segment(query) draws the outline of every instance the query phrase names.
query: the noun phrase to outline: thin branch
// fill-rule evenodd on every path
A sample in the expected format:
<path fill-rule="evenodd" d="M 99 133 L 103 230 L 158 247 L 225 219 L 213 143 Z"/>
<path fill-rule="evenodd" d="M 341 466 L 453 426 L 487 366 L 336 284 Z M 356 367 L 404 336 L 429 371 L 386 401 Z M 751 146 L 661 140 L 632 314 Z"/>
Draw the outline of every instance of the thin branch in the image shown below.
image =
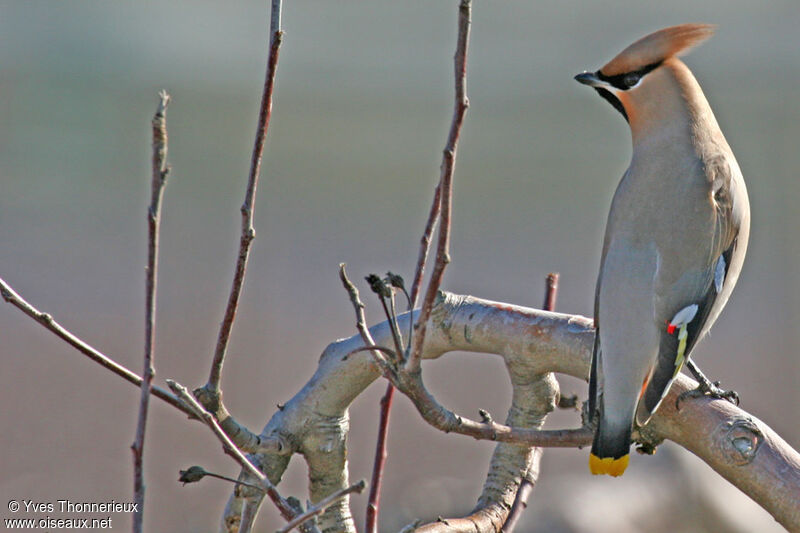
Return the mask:
<path fill-rule="evenodd" d="M 534 486 L 534 479 L 533 481 L 527 473 L 522 476 L 516 496 L 502 530 L 503 533 L 512 533 L 519 521 L 523 513 L 527 507 L 527 503 Z M 549 273 L 546 278 L 545 294 L 543 310 L 554 312 L 558 294 L 559 273 Z"/>
<path fill-rule="evenodd" d="M 433 232 L 439 219 L 441 204 L 441 183 L 437 183 L 434 191 L 434 195 L 427 221 L 420 243 L 419 255 L 414 277 L 412 283 L 410 299 L 412 303 L 411 308 L 416 307 L 424 275 L 424 272 L 431 245 Z"/>
<path fill-rule="evenodd" d="M 283 33 L 280 29 L 281 0 L 272 0 L 271 21 L 271 41 L 256 134 L 244 202 L 241 208 L 242 228 L 239 251 L 235 268 L 235 273 L 224 316 L 220 329 L 215 352 L 206 388 L 213 393 L 219 392 L 222 368 L 243 285 L 251 244 L 255 236 L 253 221 L 256 193 L 262 158 L 271 115 L 275 75 Z"/>
<path fill-rule="evenodd" d="M 387 449 L 387 438 L 390 415 L 395 389 L 394 385 L 389 381 L 383 396 L 380 401 L 380 407 L 378 431 L 368 503 L 366 511 L 366 533 L 377 533 L 380 508 L 380 499 L 383 475 L 388 454 Z"/>
<path fill-rule="evenodd" d="M 152 122 L 152 164 L 151 203 L 147 212 L 148 228 L 148 254 L 146 270 L 144 365 L 142 377 L 139 414 L 134 442 L 132 448 L 134 467 L 134 500 L 138 507 L 133 517 L 133 532 L 139 533 L 143 532 L 143 519 L 145 490 L 143 464 L 144 442 L 152 382 L 155 371 L 153 361 L 153 347 L 155 335 L 155 321 L 158 259 L 161 204 L 169 170 L 166 162 L 168 149 L 168 138 L 166 126 L 166 111 L 170 98 L 166 91 L 161 91 L 159 95 L 160 101 Z"/>
<path fill-rule="evenodd" d="M 426 389 L 419 374 L 412 374 L 406 369 L 393 370 L 379 352 L 393 354 L 392 350 L 383 346 L 373 344 L 352 349 L 343 357 L 344 361 L 356 353 L 370 352 L 386 377 L 411 400 L 425 421 L 434 427 L 446 433 L 452 432 L 472 437 L 476 439 L 544 447 L 580 447 L 590 443 L 593 436 L 593 428 L 587 427 L 559 430 L 533 430 L 512 427 L 496 423 L 490 416 L 483 416 L 480 423 L 452 412 L 440 404 Z"/>
<path fill-rule="evenodd" d="M 374 361 L 381 371 L 391 382 L 390 375 L 395 376 L 397 372 L 396 366 L 389 360 L 397 358 L 397 354 L 390 349 L 385 347 L 376 345 L 373 341 L 372 337 L 366 325 L 364 311 L 365 306 L 360 299 L 359 291 L 347 276 L 344 263 L 340 263 L 339 268 L 340 278 L 346 291 L 348 292 L 350 299 L 355 311 L 357 323 L 356 327 L 365 345 L 356 348 L 351 352 L 343 356 L 346 358 L 353 354 L 366 351 L 370 352 Z"/>
<path fill-rule="evenodd" d="M 264 474 L 239 450 L 222 429 L 214 416 L 205 409 L 190 393 L 184 386 L 172 380 L 167 380 L 168 385 L 177 396 L 187 404 L 190 409 L 194 411 L 196 416 L 206 423 L 220 441 L 226 454 L 230 456 L 250 475 L 254 477 L 261 483 L 262 489 L 278 508 L 282 516 L 287 520 L 292 520 L 297 515 L 296 511 L 288 501 L 280 495 L 275 487 Z"/>
<path fill-rule="evenodd" d="M 7 284 L 4 280 L 0 279 L 0 295 L 4 300 L 17 308 L 70 345 L 94 361 L 139 388 L 142 383 L 142 378 L 123 366 L 119 364 L 67 330 L 52 318 L 50 314 L 39 311 L 24 299 Z M 151 393 L 168 404 L 178 409 L 194 419 L 195 414 L 171 393 L 157 386 L 151 386 Z"/>
<path fill-rule="evenodd" d="M 446 433 L 457 433 L 479 439 L 541 447 L 581 447 L 591 443 L 593 436 L 593 428 L 589 427 L 557 430 L 535 430 L 511 427 L 488 420 L 480 422 L 458 415 L 443 406 L 428 392 L 418 374 L 412 375 L 406 370 L 399 372 L 394 385 L 410 399 L 424 420 L 434 427 Z"/>
<path fill-rule="evenodd" d="M 389 306 L 387 307 L 383 298 L 382 301 L 383 307 L 387 318 L 390 322 L 393 334 L 393 338 L 398 360 L 398 363 L 402 364 L 405 351 L 402 335 L 397 320 L 397 315 L 395 302 L 394 291 L 392 291 L 389 298 Z"/>
<path fill-rule="evenodd" d="M 262 493 L 262 488 L 261 486 L 249 483 L 227 476 L 207 471 L 201 467 L 197 466 L 193 466 L 186 470 L 179 471 L 180 475 L 178 481 L 183 483 L 183 484 L 199 482 L 203 477 L 210 477 L 230 482 L 236 485 L 240 485 L 252 488 Z"/>
<path fill-rule="evenodd" d="M 357 287 L 351 282 L 347 276 L 345 268 L 345 263 L 340 263 L 339 268 L 340 279 L 349 296 L 355 311 L 357 323 L 356 327 L 363 340 L 366 345 L 373 345 L 375 344 L 366 325 L 366 321 L 364 311 L 365 306 L 361 300 Z"/>
<path fill-rule="evenodd" d="M 502 533 L 511 533 L 516 527 L 523 513 L 527 508 L 529 498 L 533 490 L 534 484 L 527 477 L 523 477 L 514 502 L 502 530 Z"/>
<path fill-rule="evenodd" d="M 552 273 L 549 273 L 546 278 L 546 284 L 544 304 L 542 309 L 546 311 L 555 311 L 558 296 L 559 282 L 560 275 L 556 272 Z"/>
<path fill-rule="evenodd" d="M 402 336 L 396 318 L 396 313 L 394 295 L 394 289 L 388 277 L 384 279 L 375 274 L 369 274 L 365 279 L 368 283 L 372 292 L 376 294 L 381 304 L 392 331 L 397 361 L 398 364 L 402 363 L 404 351 Z M 389 303 L 387 306 L 387 299 Z"/>
<path fill-rule="evenodd" d="M 452 203 L 452 182 L 458 141 L 465 114 L 469 104 L 466 94 L 466 65 L 471 19 L 471 0 L 461 0 L 459 8 L 457 46 L 454 58 L 455 80 L 455 100 L 453 116 L 447 142 L 443 154 L 440 179 L 441 217 L 436 258 L 431 278 L 428 285 L 417 326 L 417 333 L 414 339 L 407 367 L 410 372 L 418 373 L 420 369 L 421 354 L 424 341 L 427 322 L 446 267 L 450 260 L 449 249 Z"/>
<path fill-rule="evenodd" d="M 305 522 L 322 513 L 329 506 L 352 493 L 361 493 L 367 484 L 364 480 L 360 481 L 350 486 L 335 492 L 309 508 L 306 512 L 298 516 L 276 533 L 287 533 Z"/>
<path fill-rule="evenodd" d="M 389 362 L 384 355 L 388 356 L 392 358 L 396 357 L 396 352 L 390 348 L 378 345 L 369 345 L 367 346 L 363 346 L 356 348 L 347 354 L 345 358 L 361 352 L 371 352 L 376 358 L 377 364 L 382 367 L 387 366 Z"/>
<path fill-rule="evenodd" d="M 93 361 L 137 387 L 141 387 L 142 378 L 76 336 L 54 320 L 50 314 L 40 311 L 34 307 L 9 286 L 4 280 L 0 279 L 0 295 L 7 302 L 17 308 Z M 262 438 L 254 434 L 239 424 L 230 416 L 221 422 L 230 436 L 238 441 L 247 441 L 249 450 L 269 453 L 286 454 L 291 453 L 287 444 L 280 436 L 272 436 L 268 438 Z M 151 385 L 150 393 L 193 419 L 197 418 L 194 412 L 170 392 L 156 385 Z"/>

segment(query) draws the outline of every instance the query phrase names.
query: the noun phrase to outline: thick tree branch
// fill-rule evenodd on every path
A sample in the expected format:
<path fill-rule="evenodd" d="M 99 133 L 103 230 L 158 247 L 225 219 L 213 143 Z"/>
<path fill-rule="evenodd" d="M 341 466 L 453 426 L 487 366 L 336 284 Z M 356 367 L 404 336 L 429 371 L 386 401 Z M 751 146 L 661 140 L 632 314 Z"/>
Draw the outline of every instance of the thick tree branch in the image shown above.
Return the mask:
<path fill-rule="evenodd" d="M 159 95 L 160 101 L 152 121 L 152 160 L 151 203 L 147 212 L 148 228 L 148 253 L 146 271 L 144 365 L 142 377 L 139 413 L 134 443 L 131 447 L 133 455 L 134 469 L 134 500 L 138 507 L 133 518 L 133 532 L 140 533 L 143 529 L 143 519 L 145 491 L 143 461 L 144 445 L 151 387 L 154 374 L 153 349 L 155 334 L 155 322 L 157 279 L 161 204 L 169 170 L 167 163 L 168 140 L 166 125 L 166 111 L 170 98 L 164 90 Z"/>
<path fill-rule="evenodd" d="M 538 476 L 543 448 L 499 442 L 494 451 L 484 487 L 475 509 L 469 516 L 462 518 L 449 518 L 427 524 L 416 530 L 420 532 L 489 531 L 500 531 L 508 516 L 524 476 L 530 476 L 535 483 Z M 552 373 L 539 374 L 529 371 L 513 371 L 509 367 L 513 388 L 512 404 L 505 423 L 518 427 L 539 428 L 544 424 L 545 418 L 555 407 L 558 390 L 558 385 Z"/>
<path fill-rule="evenodd" d="M 222 368 L 243 285 L 251 244 L 255 236 L 253 221 L 256 193 L 262 158 L 271 115 L 275 76 L 281 42 L 283 34 L 280 28 L 281 0 L 272 0 L 270 46 L 256 134 L 244 202 L 241 208 L 242 226 L 239 251 L 236 263 L 234 277 L 219 335 L 208 381 L 205 388 L 212 394 L 219 393 Z"/>
<path fill-rule="evenodd" d="M 800 455 L 765 423 L 727 401 L 704 398 L 681 402 L 679 412 L 675 406 L 680 393 L 697 388 L 697 383 L 686 375 L 679 375 L 654 418 L 640 432 L 641 438 L 651 442 L 669 439 L 694 453 L 721 475 L 758 503 L 789 531 L 800 531 Z"/>
<path fill-rule="evenodd" d="M 764 423 L 727 402 L 704 398 L 683 402 L 679 412 L 674 408 L 675 400 L 680 393 L 694 388 L 695 382 L 682 374 L 676 380 L 661 408 L 642 433 L 643 438 L 653 443 L 667 438 L 692 451 L 719 473 L 755 500 L 790 531 L 800 530 L 800 455 Z M 449 351 L 467 351 L 502 355 L 510 366 L 524 365 L 534 372 L 551 371 L 587 379 L 594 333 L 591 318 L 553 313 L 444 293 L 434 307 L 429 325 L 431 331 L 423 353 L 425 359 L 436 358 Z M 275 442 L 276 438 L 293 440 L 299 444 L 288 453 L 299 451 L 305 455 L 329 456 L 336 449 L 335 460 L 320 461 L 327 470 L 316 469 L 340 480 L 346 478 L 344 440 L 347 431 L 341 424 L 350 403 L 381 374 L 372 357 L 364 352 L 349 354 L 365 344 L 359 335 L 330 344 L 323 354 L 316 372 L 305 386 L 275 414 L 260 435 L 264 442 Z M 0 279 L 0 296 L 93 360 L 135 385 L 140 386 L 141 378 L 108 358 L 67 331 L 47 314 L 37 311 Z M 252 458 L 275 484 L 288 466 L 287 450 L 276 452 L 276 446 L 270 444 Z M 227 507 L 223 526 L 225 531 L 236 531 L 246 499 L 235 492 Z M 194 415 L 179 399 L 154 385 L 152 393 L 187 414 Z M 369 328 L 375 342 L 391 342 L 390 326 L 385 322 Z M 516 432 L 519 444 L 541 444 L 545 440 Z M 416 311 L 397 317 L 401 328 L 416 317 Z M 354 531 L 351 517 L 348 525 L 338 521 L 336 527 L 342 531 Z M 334 421 L 335 437 L 331 437 L 330 424 L 314 424 L 323 420 Z M 350 516 L 345 504 L 339 510 L 338 517 Z"/>
<path fill-rule="evenodd" d="M 735 406 L 723 401 L 699 399 L 684 402 L 679 413 L 674 406 L 676 395 L 694 387 L 694 382 L 686 376 L 679 376 L 666 400 L 641 437 L 650 443 L 670 439 L 692 451 L 730 481 L 758 502 L 789 530 L 800 530 L 800 505 L 796 496 L 800 491 L 800 455 L 764 424 Z M 423 358 L 434 359 L 449 351 L 492 353 L 504 357 L 516 389 L 519 385 L 512 377 L 557 372 L 584 379 L 588 377 L 594 333 L 591 318 L 542 311 L 474 298 L 443 293 L 436 301 L 428 324 L 429 334 L 423 349 Z M 261 437 L 281 435 L 298 443 L 306 459 L 334 470 L 347 467 L 341 456 L 345 453 L 342 433 L 337 433 L 336 443 L 324 451 L 319 445 L 321 439 L 327 443 L 325 427 L 314 428 L 315 421 L 338 420 L 346 416 L 348 406 L 371 383 L 382 374 L 369 351 L 353 352 L 364 345 L 363 339 L 358 335 L 330 344 L 322 355 L 316 372 L 302 389 L 274 415 L 262 432 Z M 549 445 L 555 443 L 576 446 L 588 444 L 591 438 L 590 430 L 565 430 L 561 433 L 522 428 L 506 429 L 498 424 L 481 422 L 466 424 L 463 418 L 461 424 L 454 422 L 451 429 L 480 438 L 496 438 L 505 442 L 527 445 Z M 370 335 L 377 344 L 391 344 L 391 331 L 387 322 L 370 327 Z M 287 463 L 285 456 L 267 453 L 257 455 L 265 465 L 272 465 L 279 476 Z M 416 311 L 398 316 L 400 327 L 404 329 L 416 316 Z M 235 494 L 228 507 L 232 512 L 244 503 Z M 330 523 L 330 527 L 340 531 L 354 531 L 351 525 Z M 337 461 L 325 460 L 332 450 L 336 450 Z"/>
<path fill-rule="evenodd" d="M 538 477 L 539 467 L 538 460 L 531 468 L 521 476 L 516 496 L 504 524 L 502 528 L 503 533 L 512 533 L 519 521 L 527 506 L 527 501 Z M 545 289 L 545 296 L 542 310 L 554 312 L 558 294 L 559 273 L 549 273 L 546 278 Z M 541 458 L 541 450 L 535 457 Z M 561 395 L 559 393 L 558 398 L 559 403 Z"/>

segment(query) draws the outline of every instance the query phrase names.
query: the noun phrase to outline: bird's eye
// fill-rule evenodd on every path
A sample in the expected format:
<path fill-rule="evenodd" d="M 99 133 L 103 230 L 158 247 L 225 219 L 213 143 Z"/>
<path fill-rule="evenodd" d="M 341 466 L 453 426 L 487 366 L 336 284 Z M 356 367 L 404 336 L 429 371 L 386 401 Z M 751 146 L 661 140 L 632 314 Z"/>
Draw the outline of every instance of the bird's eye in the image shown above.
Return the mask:
<path fill-rule="evenodd" d="M 623 81 L 624 85 L 629 88 L 634 86 L 640 81 L 641 77 L 638 73 L 629 73 L 624 76 Z"/>

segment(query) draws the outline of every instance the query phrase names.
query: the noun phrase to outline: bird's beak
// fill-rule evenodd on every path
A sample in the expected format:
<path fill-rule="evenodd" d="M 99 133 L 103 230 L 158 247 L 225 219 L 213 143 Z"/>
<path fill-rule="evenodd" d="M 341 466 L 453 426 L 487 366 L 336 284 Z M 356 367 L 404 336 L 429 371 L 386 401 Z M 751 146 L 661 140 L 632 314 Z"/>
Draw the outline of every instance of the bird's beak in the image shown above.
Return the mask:
<path fill-rule="evenodd" d="M 580 83 L 586 85 L 593 87 L 603 87 L 608 85 L 598 78 L 595 73 L 588 72 L 584 72 L 575 76 L 574 79 Z"/>

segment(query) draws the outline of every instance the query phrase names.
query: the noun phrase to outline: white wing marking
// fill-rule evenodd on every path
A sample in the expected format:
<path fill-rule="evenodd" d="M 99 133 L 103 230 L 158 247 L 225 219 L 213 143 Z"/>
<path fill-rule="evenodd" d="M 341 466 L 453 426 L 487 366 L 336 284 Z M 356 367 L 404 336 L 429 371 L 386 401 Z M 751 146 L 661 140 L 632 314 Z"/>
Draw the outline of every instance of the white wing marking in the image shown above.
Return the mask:
<path fill-rule="evenodd" d="M 714 281 L 717 294 L 721 293 L 724 282 L 725 277 L 726 263 L 724 258 L 721 254 L 715 268 L 714 277 Z"/>

